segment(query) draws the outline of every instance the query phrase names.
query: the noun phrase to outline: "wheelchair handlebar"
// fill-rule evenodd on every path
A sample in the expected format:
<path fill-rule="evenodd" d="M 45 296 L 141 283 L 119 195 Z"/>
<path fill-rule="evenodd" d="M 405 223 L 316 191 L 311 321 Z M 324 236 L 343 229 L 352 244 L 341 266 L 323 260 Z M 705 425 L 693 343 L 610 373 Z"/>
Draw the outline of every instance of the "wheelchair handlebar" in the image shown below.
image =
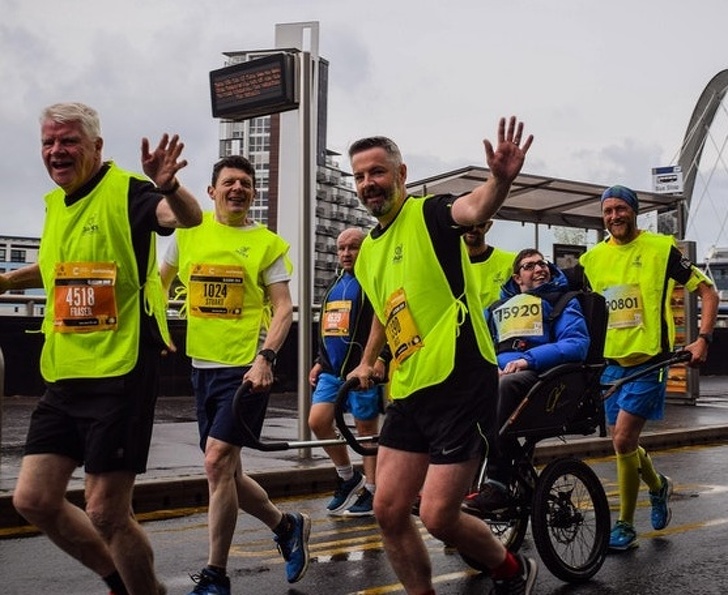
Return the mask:
<path fill-rule="evenodd" d="M 345 381 L 338 390 L 335 405 L 335 421 L 338 430 L 346 442 L 354 451 L 363 456 L 373 456 L 377 454 L 377 448 L 363 446 L 360 442 L 367 441 L 376 442 L 377 438 L 375 435 L 357 439 L 353 434 L 346 424 L 344 417 L 344 410 L 349 391 L 355 389 L 359 386 L 359 382 L 358 378 L 354 377 Z"/>
<path fill-rule="evenodd" d="M 344 418 L 344 408 L 348 391 L 358 386 L 358 379 L 352 379 L 345 382 L 337 395 L 335 407 L 335 415 L 337 427 L 341 436 L 333 439 L 302 441 L 261 441 L 246 423 L 243 413 L 243 401 L 246 394 L 250 392 L 253 384 L 249 381 L 244 381 L 237 390 L 233 398 L 232 408 L 235 422 L 242 433 L 244 445 L 263 452 L 275 452 L 298 448 L 303 448 L 325 446 L 348 445 L 356 452 L 364 456 L 375 455 L 377 451 L 376 448 L 368 448 L 361 446 L 360 442 L 376 442 L 377 436 L 370 436 L 358 438 L 353 435 L 346 425 Z"/>
<path fill-rule="evenodd" d="M 619 388 L 625 384 L 633 381 L 658 369 L 680 363 L 687 363 L 692 359 L 692 355 L 690 351 L 680 349 L 673 352 L 666 358 L 656 362 L 635 373 L 620 379 L 602 387 L 607 389 L 602 396 L 603 400 L 610 398 Z"/>
<path fill-rule="evenodd" d="M 253 432 L 245 422 L 242 409 L 244 396 L 249 392 L 253 384 L 249 381 L 243 381 L 234 396 L 232 405 L 235 421 L 243 435 L 244 443 L 254 449 L 266 452 L 273 452 L 287 450 L 292 447 L 291 443 L 283 441 L 275 442 L 262 442 Z"/>

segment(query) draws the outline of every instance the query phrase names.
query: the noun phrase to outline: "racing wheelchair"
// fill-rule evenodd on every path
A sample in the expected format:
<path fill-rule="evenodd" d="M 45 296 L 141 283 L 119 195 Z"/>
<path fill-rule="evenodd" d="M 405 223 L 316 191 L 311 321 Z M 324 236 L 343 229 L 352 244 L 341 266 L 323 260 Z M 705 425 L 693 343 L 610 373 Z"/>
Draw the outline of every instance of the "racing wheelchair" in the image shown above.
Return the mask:
<path fill-rule="evenodd" d="M 602 484 L 592 469 L 581 459 L 571 456 L 561 456 L 550 461 L 539 473 L 533 463 L 536 445 L 546 438 L 562 438 L 567 435 L 591 435 L 598 431 L 600 436 L 607 436 L 602 403 L 621 386 L 662 367 L 687 362 L 691 356 L 689 352 L 677 351 L 637 372 L 609 385 L 601 384 L 600 379 L 605 363 L 563 364 L 542 374 L 501 429 L 499 434 L 517 438 L 518 446 L 508 490 L 507 506 L 489 511 L 468 511 L 484 521 L 508 549 L 515 552 L 523 545 L 530 519 L 534 544 L 544 564 L 557 578 L 570 583 L 585 582 L 594 576 L 602 566 L 607 554 L 611 524 L 609 504 Z M 486 460 L 484 458 L 476 484 L 478 488 L 485 480 Z M 464 560 L 475 569 L 484 570 L 474 561 L 463 556 Z"/>

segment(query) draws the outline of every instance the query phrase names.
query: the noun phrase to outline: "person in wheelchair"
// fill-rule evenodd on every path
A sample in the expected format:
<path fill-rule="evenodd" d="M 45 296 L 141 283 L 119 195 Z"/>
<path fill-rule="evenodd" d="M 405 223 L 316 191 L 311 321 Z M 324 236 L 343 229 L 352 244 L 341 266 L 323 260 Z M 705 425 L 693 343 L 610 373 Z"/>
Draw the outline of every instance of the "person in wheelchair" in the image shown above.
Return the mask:
<path fill-rule="evenodd" d="M 463 503 L 463 509 L 474 514 L 501 509 L 509 504 L 508 487 L 510 480 L 510 471 L 517 453 L 517 438 L 497 435 L 500 429 L 538 378 L 539 374 L 560 364 L 584 361 L 588 352 L 590 339 L 581 307 L 576 297 L 569 300 L 559 313 L 554 308 L 560 297 L 570 290 L 566 275 L 555 265 L 546 261 L 538 250 L 528 248 L 518 253 L 514 261 L 512 278 L 501 289 L 501 298 L 484 311 L 496 346 L 499 371 L 497 414 L 480 422 L 487 441 L 487 479 L 477 492 L 470 494 Z"/>

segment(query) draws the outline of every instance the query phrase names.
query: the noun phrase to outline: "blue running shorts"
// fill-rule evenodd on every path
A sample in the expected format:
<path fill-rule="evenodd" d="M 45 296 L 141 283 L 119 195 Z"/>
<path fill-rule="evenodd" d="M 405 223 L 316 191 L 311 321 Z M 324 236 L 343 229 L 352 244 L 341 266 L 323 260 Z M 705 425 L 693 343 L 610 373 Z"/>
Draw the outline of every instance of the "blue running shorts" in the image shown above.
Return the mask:
<path fill-rule="evenodd" d="M 658 420 L 664 418 L 667 374 L 665 368 L 660 368 L 634 381 L 623 384 L 605 403 L 605 411 L 608 425 L 614 425 L 619 411 L 623 410 L 647 420 Z M 605 385 L 640 371 L 651 364 L 647 363 L 636 366 L 624 367 L 614 364 L 607 365 L 601 377 L 601 383 Z"/>
<path fill-rule="evenodd" d="M 381 385 L 376 385 L 366 390 L 353 390 L 349 392 L 346 410 L 357 420 L 366 421 L 374 419 L 379 416 L 383 409 Z M 338 391 L 345 381 L 331 374 L 322 372 L 318 377 L 312 397 L 312 404 L 327 403 L 335 404 Z"/>

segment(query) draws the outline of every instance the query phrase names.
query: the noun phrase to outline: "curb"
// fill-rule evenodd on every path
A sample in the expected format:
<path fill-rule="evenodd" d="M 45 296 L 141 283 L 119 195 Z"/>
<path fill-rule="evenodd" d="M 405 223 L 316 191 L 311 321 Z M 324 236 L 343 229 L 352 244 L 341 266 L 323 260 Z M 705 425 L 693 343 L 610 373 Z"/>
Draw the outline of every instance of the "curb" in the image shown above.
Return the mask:
<path fill-rule="evenodd" d="M 674 448 L 714 443 L 728 440 L 728 425 L 714 425 L 691 429 L 662 430 L 658 432 L 644 432 L 640 438 L 640 445 L 644 446 L 648 451 L 656 451 Z M 612 456 L 614 453 L 611 441 L 608 437 L 589 437 L 568 442 L 556 441 L 551 440 L 536 447 L 534 461 L 536 465 L 544 464 L 555 458 L 563 456 L 575 456 L 583 458 Z"/>

